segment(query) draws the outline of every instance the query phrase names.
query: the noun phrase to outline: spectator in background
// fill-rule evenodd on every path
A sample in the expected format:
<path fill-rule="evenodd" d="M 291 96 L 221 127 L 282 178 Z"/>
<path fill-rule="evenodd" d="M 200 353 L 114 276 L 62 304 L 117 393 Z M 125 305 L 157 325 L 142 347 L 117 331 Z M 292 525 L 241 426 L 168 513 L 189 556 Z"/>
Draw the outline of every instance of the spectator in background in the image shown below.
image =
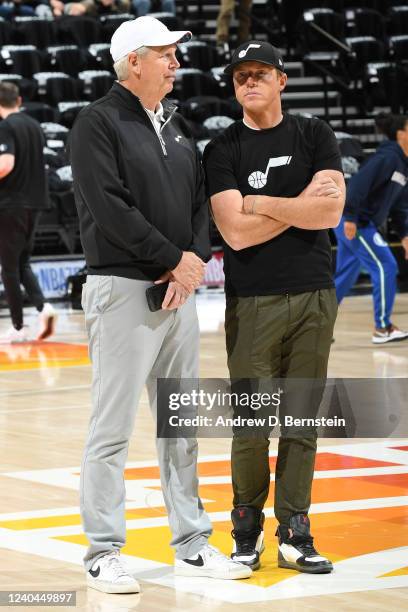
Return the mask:
<path fill-rule="evenodd" d="M 335 230 L 338 245 L 335 280 L 338 303 L 346 296 L 356 281 L 362 267 L 366 268 L 372 279 L 375 326 L 372 338 L 373 344 L 381 344 L 408 339 L 408 333 L 397 328 L 390 319 L 397 288 L 396 279 L 398 268 L 396 261 L 388 245 L 378 230 L 383 225 L 391 211 L 397 224 L 406 259 L 408 259 L 408 116 L 390 115 L 377 117 L 376 122 L 378 130 L 387 136 L 387 140 L 381 143 L 377 150 L 350 180 L 347 186 L 346 206 L 340 224 Z"/>
<path fill-rule="evenodd" d="M 16 16 L 35 16 L 35 10 L 36 6 L 42 3 L 37 0 L 16 0 L 12 1 L 0 1 L 0 17 L 7 19 L 11 19 Z"/>
<path fill-rule="evenodd" d="M 79 16 L 83 15 L 96 16 L 107 14 L 117 14 L 129 12 L 130 4 L 130 0 L 84 0 L 80 2 L 67 3 L 64 7 L 64 13 L 73 16 Z"/>
<path fill-rule="evenodd" d="M 217 19 L 216 40 L 218 49 L 221 55 L 228 56 L 229 54 L 229 42 L 230 38 L 229 33 L 230 24 L 235 5 L 234 0 L 221 0 L 220 11 Z M 239 22 L 238 31 L 238 39 L 237 44 L 239 45 L 248 40 L 250 36 L 251 19 L 250 15 L 252 4 L 252 0 L 239 0 L 238 17 Z"/>
<path fill-rule="evenodd" d="M 143 16 L 152 12 L 159 11 L 171 13 L 175 15 L 176 11 L 175 0 L 132 0 L 132 4 L 136 17 Z"/>
<path fill-rule="evenodd" d="M 20 112 L 21 100 L 18 88 L 12 83 L 2 82 L 0 86 L 0 116 L 2 120 L 0 124 L 0 256 L 1 274 L 13 325 L 0 339 L 0 344 L 29 341 L 28 329 L 23 323 L 23 298 L 20 283 L 24 286 L 27 295 L 39 312 L 39 327 L 37 340 L 45 339 L 53 333 L 56 317 L 53 307 L 44 301 L 44 296 L 29 263 L 37 219 L 39 211 L 48 207 L 48 197 L 44 159 L 43 155 L 44 137 L 41 127 L 34 119 Z"/>
<path fill-rule="evenodd" d="M 52 12 L 53 16 L 56 18 L 61 17 L 64 13 L 65 8 L 65 4 L 63 1 L 59 0 L 50 0 L 50 5 Z"/>
<path fill-rule="evenodd" d="M 279 17 L 281 22 L 285 29 L 286 35 L 288 54 L 293 55 L 297 53 L 300 34 L 300 20 L 304 6 L 304 3 L 300 0 L 282 0 L 279 7 Z"/>

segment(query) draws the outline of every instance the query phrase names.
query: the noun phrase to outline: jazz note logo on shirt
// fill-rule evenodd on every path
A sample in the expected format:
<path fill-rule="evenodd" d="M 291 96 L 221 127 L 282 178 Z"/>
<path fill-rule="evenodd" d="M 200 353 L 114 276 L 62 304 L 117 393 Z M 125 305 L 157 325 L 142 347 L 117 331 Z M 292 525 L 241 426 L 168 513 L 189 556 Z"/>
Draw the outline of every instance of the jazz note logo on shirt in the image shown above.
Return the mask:
<path fill-rule="evenodd" d="M 290 164 L 292 156 L 282 156 L 278 157 L 270 158 L 265 172 L 259 171 L 255 171 L 250 174 L 248 178 L 248 182 L 250 186 L 256 189 L 260 189 L 266 185 L 270 168 L 277 167 Z"/>

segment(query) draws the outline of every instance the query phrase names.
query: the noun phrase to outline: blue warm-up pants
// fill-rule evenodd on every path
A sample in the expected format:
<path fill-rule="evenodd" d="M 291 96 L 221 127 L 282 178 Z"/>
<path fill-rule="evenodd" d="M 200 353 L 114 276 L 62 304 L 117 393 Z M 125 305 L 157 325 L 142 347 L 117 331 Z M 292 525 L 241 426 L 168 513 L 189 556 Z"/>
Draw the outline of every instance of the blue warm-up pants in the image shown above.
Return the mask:
<path fill-rule="evenodd" d="M 375 323 L 376 328 L 385 328 L 391 323 L 390 318 L 397 288 L 396 279 L 398 268 L 396 261 L 389 247 L 373 223 L 358 229 L 356 237 L 352 240 L 348 240 L 344 234 L 344 216 L 340 223 L 334 231 L 337 239 L 338 245 L 335 281 L 337 297 L 339 304 L 348 293 L 358 278 L 361 266 L 367 270 L 372 280 Z"/>

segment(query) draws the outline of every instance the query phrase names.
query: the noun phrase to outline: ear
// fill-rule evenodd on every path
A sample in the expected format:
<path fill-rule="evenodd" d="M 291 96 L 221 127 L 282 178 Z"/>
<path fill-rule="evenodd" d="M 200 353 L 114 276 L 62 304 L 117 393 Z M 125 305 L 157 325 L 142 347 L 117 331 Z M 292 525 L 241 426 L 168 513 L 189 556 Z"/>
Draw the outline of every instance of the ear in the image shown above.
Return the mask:
<path fill-rule="evenodd" d="M 20 95 L 17 100 L 17 107 L 20 107 L 22 104 L 22 99 Z"/>
<path fill-rule="evenodd" d="M 141 72 L 141 63 L 140 58 L 136 52 L 132 52 L 128 54 L 128 56 L 129 70 L 139 76 Z"/>
<path fill-rule="evenodd" d="M 279 79 L 280 83 L 280 89 L 281 93 L 285 88 L 287 83 L 288 78 L 286 73 L 283 73 L 280 77 Z"/>

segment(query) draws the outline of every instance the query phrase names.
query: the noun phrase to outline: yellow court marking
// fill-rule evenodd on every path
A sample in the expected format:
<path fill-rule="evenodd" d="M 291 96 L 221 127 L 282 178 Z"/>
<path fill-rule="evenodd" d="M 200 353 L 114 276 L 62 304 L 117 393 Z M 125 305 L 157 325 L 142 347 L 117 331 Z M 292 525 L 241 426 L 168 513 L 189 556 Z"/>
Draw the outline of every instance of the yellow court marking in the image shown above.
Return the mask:
<path fill-rule="evenodd" d="M 80 514 L 66 514 L 68 515 L 38 517 L 34 518 L 28 518 L 0 521 L 0 528 L 10 529 L 20 531 L 36 529 L 44 529 L 56 527 L 64 527 L 68 526 L 81 525 L 81 518 Z M 152 508 L 147 509 L 130 509 L 126 511 L 125 516 L 126 520 L 139 519 L 148 517 L 152 517 Z M 156 516 L 166 516 L 166 509 L 157 508 Z"/>
<path fill-rule="evenodd" d="M 68 367 L 88 365 L 89 361 L 87 345 L 52 342 L 33 342 L 13 345 L 4 345 L 0 347 L 0 371 L 11 371 Z"/>
<path fill-rule="evenodd" d="M 126 536 L 127 544 L 121 551 L 125 554 L 130 555 L 164 564 L 173 565 L 174 561 L 174 551 L 170 548 L 171 534 L 169 527 L 165 526 L 145 528 L 127 530 Z M 277 540 L 273 537 L 268 537 L 265 551 L 262 557 L 262 568 L 257 571 L 244 583 L 266 588 L 299 574 L 295 571 L 278 568 L 277 561 Z M 230 534 L 230 524 L 225 532 L 225 523 L 213 522 L 214 530 L 209 542 L 218 548 L 225 554 L 229 556 L 232 542 Z M 88 546 L 88 540 L 84 534 L 73 536 L 59 536 L 52 539 Z M 330 554 L 330 558 L 336 563 L 344 558 L 337 555 Z"/>
<path fill-rule="evenodd" d="M 408 566 L 401 568 L 385 574 L 379 576 L 379 578 L 383 578 L 397 576 L 403 576 L 408 575 Z"/>

